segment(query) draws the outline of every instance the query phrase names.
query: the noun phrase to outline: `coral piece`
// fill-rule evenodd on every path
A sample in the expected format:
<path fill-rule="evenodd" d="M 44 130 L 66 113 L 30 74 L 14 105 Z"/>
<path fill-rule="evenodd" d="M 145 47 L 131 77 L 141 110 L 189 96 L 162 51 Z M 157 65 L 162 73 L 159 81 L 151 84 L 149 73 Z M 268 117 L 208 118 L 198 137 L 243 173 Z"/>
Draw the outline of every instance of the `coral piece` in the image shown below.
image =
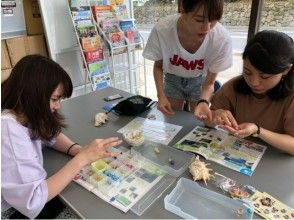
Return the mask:
<path fill-rule="evenodd" d="M 132 130 L 134 131 L 127 132 L 123 134 L 123 136 L 126 142 L 131 145 L 134 146 L 141 146 L 139 145 L 143 144 L 144 140 L 144 136 L 142 131 L 138 130 Z"/>
<path fill-rule="evenodd" d="M 107 114 L 105 113 L 97 113 L 95 116 L 95 126 L 98 127 L 104 124 L 105 124 L 108 119 Z"/>
<path fill-rule="evenodd" d="M 228 190 L 229 193 L 232 198 L 237 198 L 242 199 L 247 198 L 251 195 L 246 191 L 246 189 L 247 188 L 238 186 L 234 185 L 236 186 L 231 186 Z"/>
<path fill-rule="evenodd" d="M 192 174 L 193 178 L 194 181 L 199 180 L 203 180 L 207 186 L 207 182 L 206 181 L 210 180 L 213 176 L 213 175 L 209 173 L 212 169 L 207 168 L 207 165 L 210 165 L 205 163 L 201 161 L 200 160 L 198 154 L 194 161 L 190 164 L 189 169 L 190 173 Z"/>
<path fill-rule="evenodd" d="M 156 154 L 160 154 L 160 149 L 159 151 L 158 147 L 154 147 L 154 151 Z"/>

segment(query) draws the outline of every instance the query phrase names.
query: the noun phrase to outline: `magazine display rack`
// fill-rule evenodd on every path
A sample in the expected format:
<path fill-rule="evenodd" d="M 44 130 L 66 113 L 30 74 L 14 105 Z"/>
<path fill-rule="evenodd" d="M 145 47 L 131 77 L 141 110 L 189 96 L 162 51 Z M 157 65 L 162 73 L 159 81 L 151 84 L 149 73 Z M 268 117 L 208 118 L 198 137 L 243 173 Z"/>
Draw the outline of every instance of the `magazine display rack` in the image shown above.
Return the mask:
<path fill-rule="evenodd" d="M 110 85 L 122 90 L 137 94 L 142 93 L 139 88 L 145 87 L 144 93 L 146 94 L 146 71 L 145 60 L 141 55 L 144 45 L 144 41 L 134 24 L 134 19 L 129 19 L 127 8 L 123 0 L 109 1 L 70 0 L 70 6 L 69 8 L 80 50 L 87 75 L 92 85 L 93 90 L 105 88 Z"/>
<path fill-rule="evenodd" d="M 143 87 L 146 83 L 146 74 L 145 59 L 142 59 L 141 52 L 144 47 L 144 41 L 142 36 L 141 36 L 134 23 L 134 19 L 130 19 L 129 17 L 127 8 L 123 1 L 92 1 L 91 4 L 92 13 L 95 20 L 96 26 L 104 43 L 104 49 L 105 57 L 107 57 L 112 81 L 114 87 L 137 94 L 140 93 L 141 82 L 144 82 Z M 143 77 L 139 74 L 143 72 Z M 146 93 L 146 85 L 145 87 L 145 95 Z"/>
<path fill-rule="evenodd" d="M 86 73 L 91 83 L 93 90 L 100 89 L 107 87 L 110 83 L 110 74 L 108 70 L 107 62 L 104 58 L 104 52 L 102 46 L 102 41 L 94 22 L 88 1 L 71 1 L 69 9 L 74 27 L 75 34 L 79 43 L 79 47 L 82 53 L 81 53 Z M 85 83 L 87 80 L 85 78 Z"/>

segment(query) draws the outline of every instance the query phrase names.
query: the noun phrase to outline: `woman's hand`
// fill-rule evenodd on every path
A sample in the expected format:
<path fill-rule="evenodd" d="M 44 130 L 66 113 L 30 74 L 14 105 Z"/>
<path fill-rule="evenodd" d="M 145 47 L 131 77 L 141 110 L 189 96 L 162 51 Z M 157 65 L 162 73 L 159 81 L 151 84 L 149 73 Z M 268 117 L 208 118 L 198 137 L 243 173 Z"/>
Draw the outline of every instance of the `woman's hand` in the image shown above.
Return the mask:
<path fill-rule="evenodd" d="M 110 148 L 118 145 L 122 143 L 122 139 L 121 141 L 118 137 L 110 137 L 112 138 L 102 139 L 96 139 L 94 140 L 90 143 L 82 148 L 78 154 L 78 156 L 82 158 L 85 162 L 85 164 L 88 164 L 94 161 L 98 160 L 102 158 L 117 156 L 118 153 L 115 153 L 108 151 L 108 148 Z"/>
<path fill-rule="evenodd" d="M 239 131 L 239 125 L 238 125 L 236 120 L 233 116 L 231 112 L 227 110 L 226 110 L 219 109 L 212 112 L 212 122 L 217 125 L 231 132 L 230 130 Z M 229 130 L 228 129 L 229 127 L 231 129 Z"/>
<path fill-rule="evenodd" d="M 162 96 L 158 98 L 158 102 L 157 109 L 160 111 L 164 114 L 168 116 L 171 116 L 175 114 L 175 113 L 172 108 L 171 105 L 166 96 L 162 95 L 164 96 Z"/>
<path fill-rule="evenodd" d="M 256 133 L 258 129 L 257 125 L 253 123 L 243 123 L 238 125 L 239 129 L 237 130 L 234 129 L 228 126 L 220 126 L 225 129 L 231 133 L 235 136 L 239 138 L 244 138 Z"/>
<path fill-rule="evenodd" d="M 197 104 L 194 110 L 194 115 L 198 120 L 207 121 L 211 121 L 212 119 L 212 113 L 207 103 L 203 102 L 201 102 Z"/>

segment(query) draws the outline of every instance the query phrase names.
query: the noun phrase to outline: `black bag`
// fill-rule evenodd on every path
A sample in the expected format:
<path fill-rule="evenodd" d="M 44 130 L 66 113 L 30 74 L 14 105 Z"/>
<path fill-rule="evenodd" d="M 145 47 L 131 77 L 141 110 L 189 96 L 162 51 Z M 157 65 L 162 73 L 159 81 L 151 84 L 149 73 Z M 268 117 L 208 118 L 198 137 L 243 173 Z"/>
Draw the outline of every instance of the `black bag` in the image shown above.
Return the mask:
<path fill-rule="evenodd" d="M 155 102 L 156 101 L 153 101 L 149 98 L 144 97 L 139 95 L 134 95 L 136 96 L 133 96 L 121 101 L 110 110 L 110 111 L 114 111 L 120 115 L 134 116 L 143 112 L 150 108 Z"/>

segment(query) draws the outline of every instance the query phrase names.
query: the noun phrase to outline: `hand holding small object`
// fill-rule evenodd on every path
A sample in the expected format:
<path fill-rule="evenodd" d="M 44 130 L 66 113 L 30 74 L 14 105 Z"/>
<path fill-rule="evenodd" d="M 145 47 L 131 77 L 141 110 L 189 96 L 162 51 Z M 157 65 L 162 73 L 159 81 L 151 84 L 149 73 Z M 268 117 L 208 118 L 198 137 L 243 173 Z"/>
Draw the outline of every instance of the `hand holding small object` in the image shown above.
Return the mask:
<path fill-rule="evenodd" d="M 234 136 L 241 138 L 243 138 L 256 134 L 258 132 L 259 128 L 255 123 L 241 123 L 243 124 L 239 124 L 239 130 L 238 130 L 234 132 Z"/>
<path fill-rule="evenodd" d="M 235 136 L 239 138 L 244 138 L 253 135 L 257 133 L 259 128 L 258 127 L 255 123 L 243 123 L 238 125 L 238 130 L 237 130 L 230 126 L 226 125 L 219 125 L 220 128 L 224 129 L 229 132 Z"/>
<path fill-rule="evenodd" d="M 207 121 L 211 121 L 212 119 L 212 113 L 209 107 L 210 103 L 206 100 L 202 99 L 198 101 L 194 110 L 194 115 L 198 120 Z"/>
<path fill-rule="evenodd" d="M 218 125 L 227 126 L 233 128 L 235 130 L 239 130 L 239 127 L 237 122 L 230 111 L 221 109 L 219 109 L 212 112 L 212 120 L 214 124 Z M 225 126 L 224 128 L 226 128 Z"/>

